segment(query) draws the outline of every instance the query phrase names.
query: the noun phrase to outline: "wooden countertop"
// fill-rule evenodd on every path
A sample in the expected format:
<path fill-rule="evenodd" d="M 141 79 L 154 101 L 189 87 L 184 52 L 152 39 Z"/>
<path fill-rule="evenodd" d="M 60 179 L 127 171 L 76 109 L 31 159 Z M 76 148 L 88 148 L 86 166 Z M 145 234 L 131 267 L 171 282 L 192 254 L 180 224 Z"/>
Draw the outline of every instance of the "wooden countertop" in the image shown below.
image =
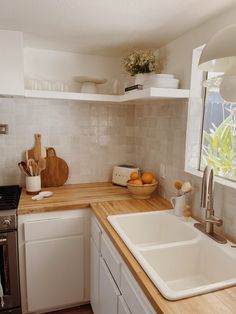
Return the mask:
<path fill-rule="evenodd" d="M 125 188 L 118 186 L 116 186 L 111 183 L 91 183 L 87 184 L 80 184 L 66 185 L 59 187 L 53 187 L 42 189 L 43 190 L 48 190 L 53 192 L 53 197 L 45 198 L 39 201 L 32 201 L 32 195 L 28 195 L 24 189 L 22 191 L 20 200 L 18 208 L 18 215 L 45 212 L 51 211 L 64 210 L 84 208 L 90 207 L 90 204 L 94 202 L 98 202 L 118 200 L 125 200 L 131 198 L 129 191 Z"/>
<path fill-rule="evenodd" d="M 169 202 L 157 196 L 154 197 L 149 200 L 136 200 L 131 198 L 129 191 L 125 188 L 115 186 L 110 183 L 94 183 L 90 184 L 85 184 L 67 185 L 60 187 L 47 189 L 54 193 L 52 197 L 44 199 L 40 201 L 32 201 L 31 196 L 26 194 L 23 189 L 18 209 L 18 215 L 53 211 L 75 209 L 91 207 L 94 213 L 124 260 L 152 305 L 159 313 L 198 314 L 228 314 L 236 313 L 236 287 L 220 290 L 215 292 L 178 301 L 167 301 L 158 291 L 124 243 L 106 219 L 108 215 L 133 212 L 160 210 L 170 208 Z"/>
<path fill-rule="evenodd" d="M 95 215 L 108 235 L 132 273 L 152 305 L 158 313 L 179 314 L 223 314 L 236 313 L 236 287 L 234 287 L 190 298 L 177 301 L 168 301 L 162 296 L 131 253 L 122 240 L 107 220 L 107 215 L 121 214 L 133 212 L 138 212 L 158 210 L 162 210 L 170 208 L 170 203 L 162 198 L 156 197 L 149 200 L 136 200 L 132 199 L 119 201 L 111 201 L 99 203 L 92 203 L 91 206 Z M 175 262 L 173 259 L 173 268 Z M 224 266 L 222 264 L 222 272 Z"/>

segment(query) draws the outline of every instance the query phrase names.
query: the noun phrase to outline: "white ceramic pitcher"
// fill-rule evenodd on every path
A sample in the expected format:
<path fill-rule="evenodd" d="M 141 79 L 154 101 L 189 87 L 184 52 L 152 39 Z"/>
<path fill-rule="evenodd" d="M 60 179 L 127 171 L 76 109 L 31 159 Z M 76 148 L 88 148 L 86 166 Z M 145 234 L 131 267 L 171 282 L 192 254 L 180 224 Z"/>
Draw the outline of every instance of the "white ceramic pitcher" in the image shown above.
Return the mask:
<path fill-rule="evenodd" d="M 174 214 L 177 216 L 183 216 L 183 211 L 186 205 L 186 196 L 184 195 L 180 196 L 172 197 L 171 196 L 170 201 L 174 209 Z"/>

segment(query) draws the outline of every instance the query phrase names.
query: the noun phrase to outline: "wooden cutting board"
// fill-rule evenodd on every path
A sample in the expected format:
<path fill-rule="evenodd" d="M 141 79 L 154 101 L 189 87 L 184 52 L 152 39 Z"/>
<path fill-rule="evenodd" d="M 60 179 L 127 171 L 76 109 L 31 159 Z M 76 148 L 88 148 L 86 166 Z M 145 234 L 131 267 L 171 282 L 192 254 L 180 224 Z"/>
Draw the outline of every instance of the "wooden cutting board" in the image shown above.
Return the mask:
<path fill-rule="evenodd" d="M 62 159 L 56 156 L 56 153 L 54 148 L 50 147 L 51 148 L 47 148 L 46 166 L 45 170 L 41 172 L 41 186 L 44 187 L 55 187 L 64 185 L 68 178 L 69 174 L 69 169 L 67 163 Z"/>
<path fill-rule="evenodd" d="M 46 158 L 47 154 L 46 149 L 41 143 L 41 135 L 39 134 L 35 134 L 35 144 L 33 148 L 27 151 L 28 155 L 28 159 L 35 159 L 33 160 L 37 161 L 41 158 Z"/>

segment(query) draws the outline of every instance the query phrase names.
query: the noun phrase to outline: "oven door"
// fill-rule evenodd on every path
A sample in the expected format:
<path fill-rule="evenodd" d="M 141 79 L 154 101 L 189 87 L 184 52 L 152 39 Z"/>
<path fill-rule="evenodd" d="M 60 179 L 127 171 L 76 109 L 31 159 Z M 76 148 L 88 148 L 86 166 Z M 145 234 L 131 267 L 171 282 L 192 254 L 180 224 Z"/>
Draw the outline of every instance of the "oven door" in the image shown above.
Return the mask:
<path fill-rule="evenodd" d="M 0 311 L 15 308 L 20 306 L 20 297 L 19 278 L 18 261 L 17 238 L 17 231 L 9 231 L 11 232 L 0 233 L 0 268 L 1 282 L 3 290 L 4 297 L 3 298 L 3 305 L 0 304 Z"/>

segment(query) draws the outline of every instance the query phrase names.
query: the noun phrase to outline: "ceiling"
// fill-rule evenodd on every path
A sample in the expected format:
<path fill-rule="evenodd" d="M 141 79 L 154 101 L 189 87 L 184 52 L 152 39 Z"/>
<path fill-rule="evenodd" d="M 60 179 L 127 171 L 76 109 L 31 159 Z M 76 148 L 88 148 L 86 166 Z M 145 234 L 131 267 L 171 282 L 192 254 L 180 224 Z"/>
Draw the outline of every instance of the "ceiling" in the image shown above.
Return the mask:
<path fill-rule="evenodd" d="M 55 49 L 91 54 L 97 54 L 111 56 L 120 56 L 132 48 L 157 48 L 176 38 L 191 29 L 229 9 L 235 5 L 235 0 L 114 0 L 0 0 L 0 29 L 19 30 L 24 32 L 25 45 L 31 47 Z"/>

